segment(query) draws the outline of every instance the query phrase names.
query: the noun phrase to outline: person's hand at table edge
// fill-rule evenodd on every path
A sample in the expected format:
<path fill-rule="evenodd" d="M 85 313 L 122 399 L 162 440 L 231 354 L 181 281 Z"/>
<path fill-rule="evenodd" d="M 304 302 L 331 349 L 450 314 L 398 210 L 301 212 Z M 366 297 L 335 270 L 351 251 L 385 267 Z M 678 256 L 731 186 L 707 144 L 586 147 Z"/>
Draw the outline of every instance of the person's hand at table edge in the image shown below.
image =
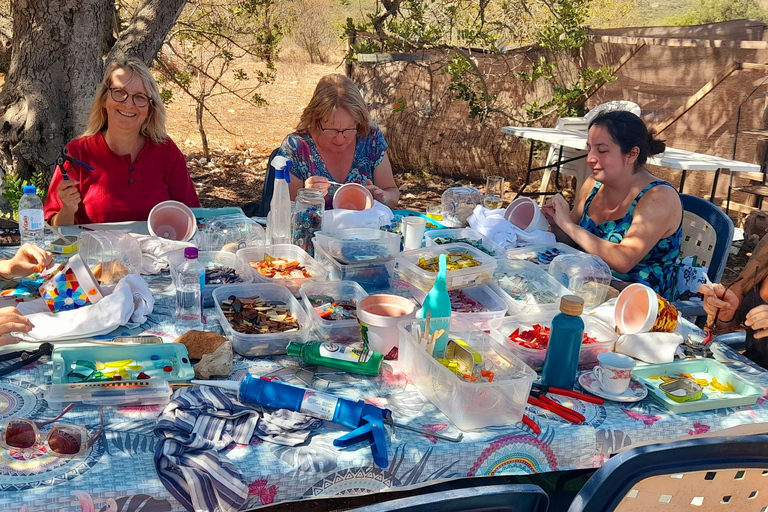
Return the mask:
<path fill-rule="evenodd" d="M 393 209 L 397 204 L 399 200 L 399 193 L 396 188 L 385 190 L 371 183 L 365 185 L 366 187 L 371 193 L 374 199 Z"/>
<path fill-rule="evenodd" d="M 0 277 L 8 279 L 27 276 L 36 272 L 42 272 L 43 270 L 52 266 L 54 262 L 52 254 L 32 244 L 24 243 L 12 258 L 0 261 Z"/>
<path fill-rule="evenodd" d="M 14 307 L 8 307 L 0 308 L 0 346 L 3 346 L 18 343 L 21 339 L 12 335 L 11 333 L 28 332 L 34 328 L 34 325 Z"/>

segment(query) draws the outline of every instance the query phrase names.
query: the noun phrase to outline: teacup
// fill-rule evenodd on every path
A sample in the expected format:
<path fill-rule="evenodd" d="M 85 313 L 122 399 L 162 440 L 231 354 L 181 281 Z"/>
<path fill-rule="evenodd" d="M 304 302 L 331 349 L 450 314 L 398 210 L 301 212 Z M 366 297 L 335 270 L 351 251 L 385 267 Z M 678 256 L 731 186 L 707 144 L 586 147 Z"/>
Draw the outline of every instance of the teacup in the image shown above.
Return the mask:
<path fill-rule="evenodd" d="M 593 373 L 603 392 L 613 395 L 619 395 L 625 392 L 629 385 L 635 363 L 633 359 L 625 355 L 609 352 L 598 354 L 598 359 L 599 365 L 594 368 Z"/>

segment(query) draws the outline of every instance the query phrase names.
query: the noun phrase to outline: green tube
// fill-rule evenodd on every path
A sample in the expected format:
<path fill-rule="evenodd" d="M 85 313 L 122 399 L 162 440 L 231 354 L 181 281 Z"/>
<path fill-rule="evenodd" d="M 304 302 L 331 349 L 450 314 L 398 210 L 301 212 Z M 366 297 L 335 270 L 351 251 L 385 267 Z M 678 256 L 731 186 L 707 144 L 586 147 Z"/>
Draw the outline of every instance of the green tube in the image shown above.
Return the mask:
<path fill-rule="evenodd" d="M 364 349 L 362 344 L 354 345 L 345 345 L 329 342 L 310 342 L 304 343 L 290 342 L 287 346 L 287 352 L 288 356 L 301 357 L 307 364 L 322 366 L 347 371 L 351 373 L 374 376 L 379 374 L 383 357 L 382 353 Z"/>

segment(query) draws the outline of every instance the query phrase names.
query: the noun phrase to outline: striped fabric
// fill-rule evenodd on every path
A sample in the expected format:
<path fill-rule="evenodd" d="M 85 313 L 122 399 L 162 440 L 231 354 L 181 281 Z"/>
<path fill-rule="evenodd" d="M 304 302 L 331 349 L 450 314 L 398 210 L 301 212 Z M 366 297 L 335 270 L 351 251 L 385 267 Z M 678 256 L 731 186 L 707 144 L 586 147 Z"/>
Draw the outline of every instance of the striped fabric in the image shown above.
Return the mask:
<path fill-rule="evenodd" d="M 286 445 L 302 444 L 310 434 L 309 429 L 317 427 L 321 421 L 302 414 L 282 410 L 262 415 L 252 407 L 244 405 L 219 388 L 201 386 L 180 388 L 161 414 L 154 433 L 161 439 L 155 452 L 155 466 L 159 479 L 172 495 L 189 511 L 229 512 L 239 510 L 248 496 L 248 487 L 239 468 L 218 452 L 233 443 L 248 444 L 254 434 L 265 440 Z"/>

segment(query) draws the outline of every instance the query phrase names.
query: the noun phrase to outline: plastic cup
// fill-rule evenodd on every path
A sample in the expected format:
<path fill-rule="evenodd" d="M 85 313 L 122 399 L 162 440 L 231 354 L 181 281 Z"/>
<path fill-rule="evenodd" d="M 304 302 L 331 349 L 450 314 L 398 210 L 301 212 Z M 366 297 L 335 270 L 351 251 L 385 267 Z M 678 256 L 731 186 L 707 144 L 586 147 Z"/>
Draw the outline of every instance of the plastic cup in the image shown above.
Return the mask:
<path fill-rule="evenodd" d="M 512 202 L 507 208 L 504 215 L 505 219 L 519 228 L 529 232 L 536 230 L 548 231 L 549 227 L 549 223 L 534 200 L 528 197 L 519 197 Z"/>
<path fill-rule="evenodd" d="M 426 219 L 422 217 L 413 216 L 402 218 L 401 231 L 403 231 L 404 241 L 404 250 L 413 250 L 421 247 L 426 226 Z"/>
<path fill-rule="evenodd" d="M 633 283 L 622 290 L 617 299 L 614 318 L 617 328 L 621 334 L 634 334 L 646 332 L 673 332 L 678 324 L 678 313 L 677 308 L 653 291 L 650 287 L 637 283 Z"/>
<path fill-rule="evenodd" d="M 632 371 L 636 364 L 634 360 L 626 355 L 609 352 L 598 354 L 598 365 L 593 369 L 593 373 L 603 392 L 613 395 L 619 395 L 625 392 L 629 385 L 632 375 Z"/>
<path fill-rule="evenodd" d="M 49 309 L 54 313 L 76 309 L 99 302 L 103 296 L 97 280 L 82 260 L 79 254 L 74 254 L 63 269 L 44 282 L 39 289 L 40 294 Z"/>
<path fill-rule="evenodd" d="M 383 354 L 388 359 L 396 359 L 399 345 L 399 332 L 397 326 L 400 321 L 415 318 L 416 306 L 412 301 L 400 296 L 385 294 L 376 294 L 367 297 L 359 301 L 357 307 L 357 317 L 360 324 L 361 339 L 367 344 L 370 349 Z"/>
<path fill-rule="evenodd" d="M 167 239 L 179 241 L 189 241 L 195 234 L 197 230 L 197 221 L 191 209 L 181 202 L 169 200 L 157 204 L 150 212 L 148 218 L 148 230 L 151 235 Z"/>
<path fill-rule="evenodd" d="M 337 190 L 333 196 L 333 205 L 334 209 L 363 210 L 373 207 L 373 197 L 369 190 L 363 186 L 356 183 L 348 183 L 343 185 Z"/>

